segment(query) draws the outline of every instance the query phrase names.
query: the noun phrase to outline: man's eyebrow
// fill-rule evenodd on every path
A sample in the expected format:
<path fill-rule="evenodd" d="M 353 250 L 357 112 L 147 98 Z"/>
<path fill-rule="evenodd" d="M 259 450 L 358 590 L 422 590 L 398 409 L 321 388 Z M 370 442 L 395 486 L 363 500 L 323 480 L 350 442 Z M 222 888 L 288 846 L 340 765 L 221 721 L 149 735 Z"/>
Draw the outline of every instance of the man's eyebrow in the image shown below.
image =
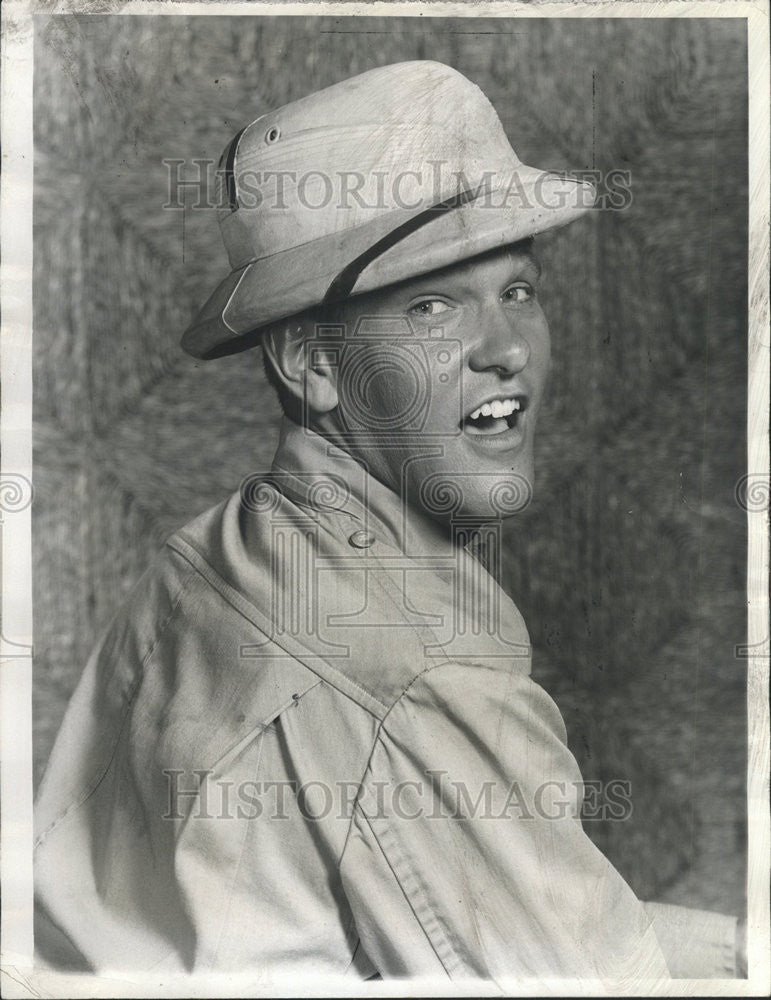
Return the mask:
<path fill-rule="evenodd" d="M 537 277 L 540 278 L 543 271 L 542 262 L 531 245 L 521 246 L 514 245 L 511 248 L 512 255 L 523 257 L 527 262 L 536 272 Z"/>
<path fill-rule="evenodd" d="M 539 279 L 542 274 L 543 267 L 539 257 L 537 255 L 533 250 L 527 250 L 524 255 L 535 270 Z"/>

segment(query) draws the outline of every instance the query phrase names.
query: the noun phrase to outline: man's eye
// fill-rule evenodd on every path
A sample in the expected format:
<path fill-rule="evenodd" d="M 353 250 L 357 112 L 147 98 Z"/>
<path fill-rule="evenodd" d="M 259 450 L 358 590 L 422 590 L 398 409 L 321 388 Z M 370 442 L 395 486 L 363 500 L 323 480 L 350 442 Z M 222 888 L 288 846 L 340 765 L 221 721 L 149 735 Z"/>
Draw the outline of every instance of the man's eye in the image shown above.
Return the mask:
<path fill-rule="evenodd" d="M 510 286 L 504 292 L 502 296 L 503 300 L 508 302 L 523 303 L 528 301 L 533 297 L 534 293 L 532 286 L 525 282 L 521 282 Z"/>
<path fill-rule="evenodd" d="M 449 310 L 451 307 L 446 303 L 437 299 L 429 299 L 417 303 L 410 307 L 409 312 L 414 315 L 432 317 Z"/>

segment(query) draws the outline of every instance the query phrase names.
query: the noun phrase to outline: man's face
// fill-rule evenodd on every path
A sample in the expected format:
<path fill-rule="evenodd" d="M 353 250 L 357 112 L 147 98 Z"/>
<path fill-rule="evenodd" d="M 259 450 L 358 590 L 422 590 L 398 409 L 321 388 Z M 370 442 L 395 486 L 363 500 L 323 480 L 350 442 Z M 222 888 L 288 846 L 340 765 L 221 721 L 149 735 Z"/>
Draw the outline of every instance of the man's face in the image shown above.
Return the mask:
<path fill-rule="evenodd" d="M 532 491 L 534 430 L 550 362 L 550 331 L 536 294 L 540 268 L 531 251 L 515 246 L 349 300 L 335 308 L 334 319 L 345 331 L 336 366 L 338 408 L 329 416 L 346 449 L 362 461 L 376 478 L 441 521 L 460 516 L 481 519 L 510 514 L 525 505 Z"/>

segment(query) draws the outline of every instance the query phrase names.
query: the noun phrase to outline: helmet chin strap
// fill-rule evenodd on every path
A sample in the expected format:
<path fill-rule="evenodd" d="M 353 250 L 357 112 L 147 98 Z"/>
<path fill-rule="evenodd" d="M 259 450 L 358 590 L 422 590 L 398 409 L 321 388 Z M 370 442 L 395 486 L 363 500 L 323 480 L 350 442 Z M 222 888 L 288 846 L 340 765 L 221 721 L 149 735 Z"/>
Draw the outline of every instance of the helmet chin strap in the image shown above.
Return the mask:
<path fill-rule="evenodd" d="M 436 203 L 395 228 L 376 242 L 342 269 L 331 283 L 323 299 L 324 304 L 336 302 L 349 297 L 361 272 L 374 260 L 395 245 L 428 223 L 439 214 L 461 207 L 471 202 L 483 194 L 490 185 L 490 179 L 486 176 L 475 189 L 466 188 L 444 201 Z"/>

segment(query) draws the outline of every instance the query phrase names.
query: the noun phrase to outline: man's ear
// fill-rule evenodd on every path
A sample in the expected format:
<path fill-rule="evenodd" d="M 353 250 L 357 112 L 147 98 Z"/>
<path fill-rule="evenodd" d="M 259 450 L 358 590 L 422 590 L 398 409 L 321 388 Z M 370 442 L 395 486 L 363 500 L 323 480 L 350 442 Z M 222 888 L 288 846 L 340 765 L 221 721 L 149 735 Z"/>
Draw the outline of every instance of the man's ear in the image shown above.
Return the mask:
<path fill-rule="evenodd" d="M 276 373 L 287 389 L 298 401 L 301 406 L 306 399 L 309 410 L 319 413 L 329 412 L 337 406 L 338 400 L 335 368 L 328 363 L 320 346 L 307 345 L 305 341 L 314 336 L 315 323 L 311 317 L 301 316 L 271 326 L 262 336 L 262 346 Z"/>

